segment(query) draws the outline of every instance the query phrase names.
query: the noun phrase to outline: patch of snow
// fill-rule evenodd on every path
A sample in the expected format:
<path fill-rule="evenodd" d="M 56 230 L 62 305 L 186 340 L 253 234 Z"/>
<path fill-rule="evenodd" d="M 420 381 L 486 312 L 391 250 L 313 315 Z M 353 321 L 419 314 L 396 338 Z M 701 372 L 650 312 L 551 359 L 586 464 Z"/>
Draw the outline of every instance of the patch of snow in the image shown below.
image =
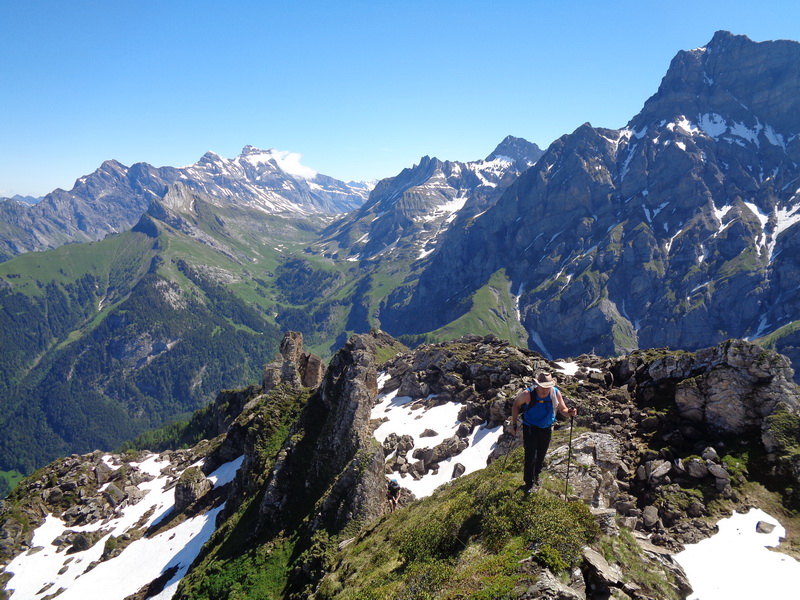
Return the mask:
<path fill-rule="evenodd" d="M 436 248 L 432 248 L 427 250 L 424 247 L 419 253 L 416 260 L 420 260 L 425 258 L 431 254 L 435 249 Z"/>
<path fill-rule="evenodd" d="M 215 487 L 220 487 L 225 485 L 233 480 L 244 459 L 244 455 L 240 456 L 240 457 L 222 465 L 213 472 L 207 477 Z"/>
<path fill-rule="evenodd" d="M 715 139 L 727 132 L 728 128 L 726 121 L 719 114 L 714 113 L 710 114 L 705 114 L 701 116 L 699 125 L 700 129 L 710 137 L 715 138 Z"/>
<path fill-rule="evenodd" d="M 694 591 L 687 600 L 751 600 L 755 598 L 768 598 L 772 600 L 793 600 L 797 598 L 797 583 L 800 579 L 800 562 L 784 554 L 770 551 L 768 547 L 776 547 L 787 532 L 775 519 L 761 509 L 752 509 L 747 513 L 734 515 L 718 522 L 719 533 L 696 544 L 687 545 L 684 551 L 674 555 L 674 559 L 682 566 Z M 756 532 L 756 526 L 760 520 L 776 526 L 770 534 Z"/>
<path fill-rule="evenodd" d="M 730 133 L 733 135 L 753 143 L 757 146 L 759 146 L 760 142 L 758 137 L 759 133 L 763 127 L 758 121 L 754 129 L 749 128 L 742 123 L 735 122 L 730 128 Z"/>
<path fill-rule="evenodd" d="M 256 166 L 274 161 L 281 170 L 288 174 L 300 177 L 304 179 L 312 179 L 317 176 L 317 172 L 301 164 L 302 154 L 271 149 L 266 151 L 245 153 L 240 158 L 254 166 Z"/>
<path fill-rule="evenodd" d="M 733 207 L 732 205 L 725 206 L 721 208 L 721 209 L 712 204 L 712 209 L 715 216 L 720 225 L 720 232 L 723 224 L 723 219 L 727 214 Z"/>
<path fill-rule="evenodd" d="M 170 464 L 154 454 L 139 463 L 132 463 L 156 478 L 137 487 L 146 494 L 138 503 L 124 507 L 110 521 L 69 528 L 76 532 L 87 532 L 110 529 L 110 533 L 102 537 L 90 549 L 65 556 L 64 551 L 58 552 L 52 542 L 68 528 L 61 519 L 48 514 L 44 523 L 33 532 L 33 545 L 43 547 L 40 551 L 30 554 L 22 554 L 11 561 L 6 570 L 14 574 L 6 586 L 13 600 L 35 598 L 44 586 L 51 584 L 48 594 L 64 588 L 58 596 L 60 600 L 84 600 L 88 598 L 102 598 L 106 600 L 122 600 L 161 575 L 169 569 L 177 567 L 176 572 L 163 592 L 154 598 L 166 600 L 172 597 L 181 579 L 215 529 L 215 520 L 224 505 L 185 521 L 157 535 L 134 541 L 116 557 L 99 563 L 92 570 L 86 570 L 91 563 L 100 559 L 109 535 L 120 536 L 137 524 L 146 529 L 167 515 L 174 505 L 174 486 L 170 486 L 171 476 L 161 474 L 161 470 Z M 231 479 L 241 464 L 242 457 L 217 469 L 210 477 L 218 485 L 222 485 Z M 109 457 L 102 458 L 111 468 Z"/>
<path fill-rule="evenodd" d="M 442 218 L 443 216 L 448 215 L 455 218 L 455 214 L 463 208 L 468 198 L 465 194 L 462 196 L 458 196 L 449 201 L 434 208 L 432 212 L 421 217 L 420 220 L 427 222 Z"/>
<path fill-rule="evenodd" d="M 684 116 L 682 116 L 673 123 L 667 124 L 667 129 L 673 131 L 677 128 L 682 130 L 690 135 L 694 134 L 698 134 L 700 131 L 696 125 L 690 121 Z"/>
<path fill-rule="evenodd" d="M 781 208 L 776 211 L 776 215 L 777 219 L 774 233 L 773 234 L 774 238 L 778 238 L 778 235 L 800 221 L 800 203 L 793 206 Z"/>
<path fill-rule="evenodd" d="M 704 245 L 700 244 L 698 247 L 698 251 L 697 260 L 698 264 L 700 264 L 704 262 L 706 255 L 706 250 Z"/>
<path fill-rule="evenodd" d="M 671 248 L 673 244 L 675 239 L 683 232 L 683 228 L 681 225 L 681 228 L 672 236 L 670 238 L 665 244 L 666 250 L 667 255 L 671 252 Z"/>
<path fill-rule="evenodd" d="M 762 230 L 766 227 L 769 219 L 769 216 L 763 213 L 761 209 L 758 206 L 751 202 L 744 202 L 745 206 L 756 216 L 761 224 Z"/>
<path fill-rule="evenodd" d="M 541 351 L 542 355 L 548 358 L 552 357 L 550 353 L 545 346 L 538 332 L 532 331 L 534 332 L 529 332 L 529 336 L 531 339 Z"/>
<path fill-rule="evenodd" d="M 622 166 L 620 176 L 620 181 L 623 181 L 629 170 L 630 164 L 634 156 L 634 152 L 637 148 L 637 144 L 633 144 L 632 146 L 629 146 L 628 153 Z"/>
<path fill-rule="evenodd" d="M 372 409 L 371 418 L 376 419 L 388 418 L 374 431 L 374 436 L 381 444 L 392 432 L 400 436 L 409 435 L 414 438 L 415 448 L 434 447 L 455 434 L 460 424 L 457 417 L 463 405 L 456 402 L 450 402 L 424 410 L 419 404 L 420 399 L 408 397 L 397 397 L 397 390 L 379 396 L 377 403 Z M 411 491 L 417 498 L 423 498 L 433 493 L 436 488 L 451 480 L 453 468 L 457 462 L 463 465 L 467 474 L 486 467 L 488 458 L 502 432 L 502 426 L 491 428 L 483 426 L 474 429 L 468 440 L 469 446 L 459 454 L 440 462 L 437 473 L 430 472 L 416 481 L 410 476 L 397 476 L 400 484 Z M 437 435 L 429 437 L 419 437 L 427 429 L 435 431 Z M 380 385 L 388 379 L 381 375 L 378 380 Z"/>
<path fill-rule="evenodd" d="M 757 330 L 751 335 L 746 337 L 746 341 L 753 341 L 757 339 L 763 335 L 767 331 L 768 327 L 767 318 L 764 316 L 762 316 L 759 323 Z"/>
<path fill-rule="evenodd" d="M 764 131 L 766 137 L 770 144 L 780 147 L 786 150 L 786 143 L 784 140 L 782 135 L 775 132 L 771 126 L 767 125 Z"/>
<path fill-rule="evenodd" d="M 560 366 L 559 372 L 560 372 L 566 375 L 574 376 L 579 368 L 579 364 L 569 361 L 556 361 L 556 364 Z"/>
<path fill-rule="evenodd" d="M 800 203 L 793 206 L 780 208 L 776 210 L 775 214 L 776 218 L 774 229 L 771 234 L 771 238 L 768 244 L 770 263 L 774 257 L 774 251 L 779 235 L 799 222 L 800 222 Z"/>

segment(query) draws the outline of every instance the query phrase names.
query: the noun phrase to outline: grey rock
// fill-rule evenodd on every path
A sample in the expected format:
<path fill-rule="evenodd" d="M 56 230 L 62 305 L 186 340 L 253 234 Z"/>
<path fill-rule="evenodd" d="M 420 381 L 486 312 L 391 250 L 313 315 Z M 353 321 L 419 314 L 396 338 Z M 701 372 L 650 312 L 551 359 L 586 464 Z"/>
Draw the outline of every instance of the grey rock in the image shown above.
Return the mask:
<path fill-rule="evenodd" d="M 175 486 L 175 501 L 174 508 L 177 513 L 183 512 L 187 507 L 194 503 L 210 491 L 213 487 L 212 483 L 205 477 L 200 469 L 196 467 L 191 467 L 185 470 Z"/>
<path fill-rule="evenodd" d="M 660 520 L 658 510 L 657 508 L 651 505 L 647 505 L 649 506 L 644 507 L 642 517 L 645 528 L 650 529 L 654 528 L 658 524 Z"/>
<path fill-rule="evenodd" d="M 539 576 L 536 583 L 530 587 L 527 593 L 520 597 L 527 598 L 532 598 L 548 600 L 585 600 L 586 596 L 565 584 L 553 575 L 549 570 L 545 569 Z"/>
<path fill-rule="evenodd" d="M 452 473 L 451 478 L 452 479 L 458 478 L 464 474 L 466 470 L 466 468 L 463 464 L 459 463 L 455 463 Z"/>
<path fill-rule="evenodd" d="M 715 477 L 719 479 L 728 480 L 730 479 L 730 475 L 722 466 L 712 462 L 708 462 L 707 465 L 709 473 Z"/>
<path fill-rule="evenodd" d="M 708 466 L 695 457 L 684 462 L 684 465 L 688 473 L 692 478 L 699 479 L 705 478 L 709 474 Z"/>
<path fill-rule="evenodd" d="M 756 525 L 756 531 L 759 533 L 768 534 L 773 532 L 775 528 L 774 524 L 762 521 L 759 521 Z"/>
<path fill-rule="evenodd" d="M 618 440 L 608 434 L 594 433 L 583 433 L 573 439 L 571 460 L 569 460 L 569 446 L 561 446 L 551 451 L 546 458 L 547 467 L 562 479 L 566 479 L 566 464 L 570 461 L 569 484 L 574 494 L 596 508 L 612 508 L 620 492 L 615 475 L 622 463 L 621 448 Z"/>

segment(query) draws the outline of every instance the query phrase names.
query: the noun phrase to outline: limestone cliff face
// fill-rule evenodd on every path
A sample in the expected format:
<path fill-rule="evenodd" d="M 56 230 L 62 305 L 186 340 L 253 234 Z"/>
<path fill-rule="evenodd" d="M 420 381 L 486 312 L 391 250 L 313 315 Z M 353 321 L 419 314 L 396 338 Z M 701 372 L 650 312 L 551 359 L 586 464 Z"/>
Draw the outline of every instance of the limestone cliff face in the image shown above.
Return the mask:
<path fill-rule="evenodd" d="M 331 249 L 335 243 L 351 259 L 378 261 L 409 259 L 416 260 L 432 251 L 444 233 L 454 221 L 471 218 L 494 204 L 502 192 L 524 171 L 536 162 L 542 154 L 538 146 L 520 138 L 509 136 L 484 160 L 471 162 L 444 161 L 426 156 L 416 165 L 378 183 L 365 204 L 328 228 L 322 236 Z"/>
<path fill-rule="evenodd" d="M 386 331 L 420 333 L 435 330 L 470 310 L 472 294 L 502 268 L 509 275 L 531 348 L 551 357 L 568 356 L 590 351 L 608 355 L 661 346 L 698 350 L 730 338 L 755 337 L 776 331 L 776 347 L 800 364 L 793 328 L 779 329 L 794 322 L 800 312 L 798 248 L 800 198 L 795 184 L 800 172 L 800 126 L 797 104 L 800 93 L 800 45 L 795 42 L 757 42 L 721 31 L 704 48 L 678 53 L 657 92 L 623 130 L 610 130 L 584 125 L 553 143 L 532 168 L 523 173 L 492 208 L 459 227 L 450 227 L 418 282 L 390 297 L 381 316 Z"/>
<path fill-rule="evenodd" d="M 69 191 L 58 189 L 49 194 L 39 203 L 33 206 L 7 203 L 0 204 L 0 255 L 8 258 L 24 252 L 53 248 L 68 242 L 100 240 L 109 234 L 127 230 L 135 224 L 147 208 L 150 201 L 164 194 L 169 184 L 177 180 L 179 171 L 170 167 L 158 168 L 142 163 L 128 167 L 110 159 L 93 173 L 77 180 L 74 187 Z"/>

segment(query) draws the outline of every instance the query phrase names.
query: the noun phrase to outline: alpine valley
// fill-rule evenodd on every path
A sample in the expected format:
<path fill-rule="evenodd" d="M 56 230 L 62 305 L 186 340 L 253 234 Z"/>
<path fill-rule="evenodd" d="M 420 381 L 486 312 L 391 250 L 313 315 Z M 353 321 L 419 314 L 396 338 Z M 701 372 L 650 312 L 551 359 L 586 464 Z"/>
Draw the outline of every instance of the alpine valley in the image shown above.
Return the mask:
<path fill-rule="evenodd" d="M 377 182 L 345 182 L 314 172 L 291 153 L 247 147 L 233 160 L 208 152 L 194 165 L 177 168 L 107 161 L 96 171 L 34 203 L 15 198 L 0 202 L 0 480 L 11 493 L 0 514 L 0 576 L 11 598 L 91 597 L 113 564 L 151 540 L 176 540 L 177 553 L 104 598 L 167 598 L 686 598 L 691 587 L 672 553 L 712 532 L 714 518 L 750 506 L 768 507 L 787 520 L 791 552 L 797 554 L 800 415 L 795 377 L 800 353 L 800 42 L 760 42 L 721 31 L 704 47 L 677 53 L 655 94 L 622 130 L 582 126 L 543 149 L 510 135 L 482 160 L 459 162 L 426 157 L 397 175 Z M 515 392 L 540 368 L 560 371 L 568 395 L 581 405 L 575 449 L 582 469 L 569 482 L 574 503 L 556 501 L 564 485 L 564 435 L 554 441 L 543 490 L 519 503 L 513 491 L 521 460 L 504 428 Z M 375 439 L 385 419 L 373 411 L 394 392 L 425 414 L 455 404 L 455 430 L 435 443 L 398 435 Z M 457 480 L 431 495 L 405 485 L 405 521 L 382 513 L 386 472 L 419 482 L 445 472 Z M 552 517 L 553 531 L 520 525 L 527 502 Z M 456 462 L 483 440 L 493 442 L 476 471 Z M 17 577 L 29 557 L 43 574 L 57 554 L 58 568 L 44 580 Z"/>

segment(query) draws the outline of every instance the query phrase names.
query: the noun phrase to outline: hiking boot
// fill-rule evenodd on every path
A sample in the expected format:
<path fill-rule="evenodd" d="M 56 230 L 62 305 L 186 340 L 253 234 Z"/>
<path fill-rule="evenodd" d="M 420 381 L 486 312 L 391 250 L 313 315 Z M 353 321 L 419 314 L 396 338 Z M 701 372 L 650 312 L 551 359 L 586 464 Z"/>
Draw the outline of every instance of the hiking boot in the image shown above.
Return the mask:
<path fill-rule="evenodd" d="M 539 483 L 538 479 L 536 479 L 531 486 L 526 489 L 525 492 L 528 496 L 529 495 L 538 491 L 539 491 L 540 487 L 540 483 Z"/>

